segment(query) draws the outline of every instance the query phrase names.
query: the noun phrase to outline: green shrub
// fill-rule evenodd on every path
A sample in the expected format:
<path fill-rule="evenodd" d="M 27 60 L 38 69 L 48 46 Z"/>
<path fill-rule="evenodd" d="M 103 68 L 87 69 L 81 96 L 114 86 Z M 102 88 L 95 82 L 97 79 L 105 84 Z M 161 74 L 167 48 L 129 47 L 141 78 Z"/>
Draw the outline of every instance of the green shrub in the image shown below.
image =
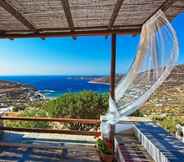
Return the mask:
<path fill-rule="evenodd" d="M 104 141 L 100 139 L 99 138 L 96 142 L 96 147 L 97 145 L 98 150 L 105 154 L 112 154 L 112 152 Z"/>
<path fill-rule="evenodd" d="M 182 124 L 183 122 L 183 118 L 182 118 L 178 116 L 160 116 L 156 115 L 158 116 L 153 116 L 152 119 L 153 120 L 159 123 L 161 126 L 162 127 L 168 130 L 169 132 L 174 134 L 176 131 L 176 125 L 178 124 Z"/>
<path fill-rule="evenodd" d="M 92 119 L 99 118 L 101 114 L 103 114 L 107 111 L 108 105 L 108 95 L 106 94 L 101 94 L 89 91 L 81 91 L 83 92 L 73 93 L 67 93 L 60 97 L 54 100 L 50 100 L 45 106 L 45 108 L 49 114 L 49 116 L 60 117 L 83 118 L 90 118 Z"/>
<path fill-rule="evenodd" d="M 144 113 L 139 110 L 135 111 L 132 115 L 131 113 L 131 116 L 141 117 L 144 117 Z"/>
<path fill-rule="evenodd" d="M 56 99 L 47 101 L 44 103 L 38 103 L 24 109 L 20 115 L 20 116 L 31 117 L 41 116 L 42 117 L 55 117 L 68 118 L 89 119 L 96 119 L 101 117 L 99 116 L 103 114 L 107 111 L 108 107 L 108 94 L 102 94 L 94 92 L 88 91 L 81 91 L 83 92 L 73 93 L 67 93 L 60 97 Z M 44 121 L 35 122 L 27 121 L 18 121 L 14 122 L 10 121 L 6 121 L 5 124 L 9 126 L 15 127 L 36 128 L 46 128 L 50 127 L 49 123 Z M 76 123 L 74 124 L 65 124 L 64 126 L 67 128 L 77 130 L 89 130 L 95 126 L 93 125 L 87 125 Z"/>
<path fill-rule="evenodd" d="M 163 119 L 161 123 L 161 126 L 168 130 L 169 132 L 174 133 L 175 133 L 176 129 L 176 125 L 178 122 L 178 120 L 172 117 L 168 117 L 164 119 Z"/>
<path fill-rule="evenodd" d="M 88 119 L 96 119 L 101 117 L 99 116 L 103 114 L 107 111 L 108 107 L 108 95 L 106 94 L 100 94 L 95 92 L 87 91 L 81 91 L 83 92 L 73 93 L 67 93 L 60 97 L 54 100 L 49 101 L 47 104 L 45 108 L 48 113 L 49 116 L 54 117 L 60 117 Z M 90 125 L 87 126 L 82 124 L 76 123 L 74 124 L 65 124 L 66 127 L 70 129 L 81 130 L 88 130 L 93 127 Z"/>

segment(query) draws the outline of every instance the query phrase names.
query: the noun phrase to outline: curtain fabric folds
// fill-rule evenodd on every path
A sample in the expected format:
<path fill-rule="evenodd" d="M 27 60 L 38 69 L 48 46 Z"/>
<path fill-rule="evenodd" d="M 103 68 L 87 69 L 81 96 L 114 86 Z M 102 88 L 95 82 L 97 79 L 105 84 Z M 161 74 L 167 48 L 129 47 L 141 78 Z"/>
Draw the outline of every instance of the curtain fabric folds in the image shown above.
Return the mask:
<path fill-rule="evenodd" d="M 176 64 L 178 56 L 179 50 L 177 37 L 175 31 L 163 12 L 160 9 L 156 14 L 147 21 L 142 27 L 140 37 L 140 41 L 137 53 L 135 59 L 126 76 L 121 79 L 117 85 L 115 91 L 115 100 L 112 100 L 110 96 L 109 101 L 109 110 L 104 119 L 107 122 L 102 122 L 101 130 L 103 134 L 107 136 L 109 132 L 109 124 L 114 124 L 118 122 L 121 117 L 125 117 L 133 113 L 141 107 L 149 98 L 154 92 L 163 82 L 168 76 Z"/>

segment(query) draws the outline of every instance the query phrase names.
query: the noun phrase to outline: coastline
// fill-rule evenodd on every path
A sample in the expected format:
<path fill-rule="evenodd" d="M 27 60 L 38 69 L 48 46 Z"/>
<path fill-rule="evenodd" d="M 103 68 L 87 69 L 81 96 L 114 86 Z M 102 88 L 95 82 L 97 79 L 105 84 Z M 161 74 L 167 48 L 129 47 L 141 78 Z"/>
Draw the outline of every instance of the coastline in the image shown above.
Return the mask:
<path fill-rule="evenodd" d="M 89 77 L 84 76 L 83 78 L 81 77 L 71 76 L 69 80 L 68 77 L 62 76 L 1 76 L 0 79 L 1 81 L 14 83 L 15 87 L 11 86 L 7 88 L 4 86 L 1 87 L 5 94 L 5 91 L 9 91 L 12 89 L 11 93 L 17 93 L 13 96 L 20 96 L 29 100 L 29 99 L 34 100 L 38 98 L 43 95 L 45 97 L 41 97 L 47 100 L 48 99 L 54 99 L 61 96 L 65 93 L 71 92 L 89 91 L 93 91 L 101 93 L 104 92 L 108 92 L 109 88 L 109 84 L 104 81 L 102 76 L 100 80 L 95 80 L 97 79 L 96 75 L 94 78 L 93 76 Z M 16 88 L 16 85 L 19 85 L 20 88 L 18 88 L 13 91 L 13 88 Z"/>
<path fill-rule="evenodd" d="M 22 83 L 15 81 L 0 80 L 0 109 L 4 108 L 10 111 L 10 107 L 15 107 L 29 103 L 34 102 L 46 100 L 46 96 L 39 92 L 34 86 Z"/>
<path fill-rule="evenodd" d="M 106 85 L 110 85 L 110 83 L 103 82 L 93 81 L 88 81 L 89 84 L 95 84 Z"/>

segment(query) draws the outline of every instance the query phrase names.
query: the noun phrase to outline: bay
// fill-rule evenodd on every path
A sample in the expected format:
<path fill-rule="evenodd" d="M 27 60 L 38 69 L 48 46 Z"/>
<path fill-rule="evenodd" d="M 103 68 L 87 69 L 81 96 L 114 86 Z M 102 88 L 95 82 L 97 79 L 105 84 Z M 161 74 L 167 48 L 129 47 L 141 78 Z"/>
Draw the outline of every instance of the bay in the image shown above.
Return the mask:
<path fill-rule="evenodd" d="M 100 77 L 98 76 L 61 76 L 57 75 L 59 76 L 0 76 L 0 80 L 4 80 L 22 83 L 23 84 L 31 85 L 47 97 L 50 98 L 54 98 L 62 95 L 67 92 L 78 92 L 86 90 L 89 91 L 93 91 L 101 93 L 110 91 L 109 90 L 109 85 L 89 83 L 89 81 L 95 78 Z"/>

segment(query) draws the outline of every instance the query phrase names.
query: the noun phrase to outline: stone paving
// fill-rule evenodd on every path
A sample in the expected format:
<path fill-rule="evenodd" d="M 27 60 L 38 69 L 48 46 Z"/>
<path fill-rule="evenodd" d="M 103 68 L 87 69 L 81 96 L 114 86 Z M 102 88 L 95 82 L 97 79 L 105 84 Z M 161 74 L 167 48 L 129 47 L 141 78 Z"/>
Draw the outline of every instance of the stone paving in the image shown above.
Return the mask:
<path fill-rule="evenodd" d="M 60 137 L 60 135 L 49 134 L 45 134 L 29 133 L 19 133 L 19 134 L 12 132 L 7 132 L 2 135 L 0 145 L 0 162 L 60 162 L 58 161 L 67 162 L 100 162 L 98 154 L 94 146 L 94 141 L 93 137 L 79 136 L 80 137 L 74 136 L 72 139 L 71 137 L 66 135 L 64 139 L 57 137 Z M 27 144 L 25 148 L 25 146 L 19 146 L 19 144 Z M 8 144 L 8 146 L 3 146 L 3 143 Z M 16 143 L 18 145 L 12 145 Z M 67 140 L 67 138 L 71 138 Z M 90 142 L 90 138 L 92 139 Z M 36 146 L 36 147 L 32 147 L 32 146 Z M 41 148 L 37 147 L 41 146 Z"/>

